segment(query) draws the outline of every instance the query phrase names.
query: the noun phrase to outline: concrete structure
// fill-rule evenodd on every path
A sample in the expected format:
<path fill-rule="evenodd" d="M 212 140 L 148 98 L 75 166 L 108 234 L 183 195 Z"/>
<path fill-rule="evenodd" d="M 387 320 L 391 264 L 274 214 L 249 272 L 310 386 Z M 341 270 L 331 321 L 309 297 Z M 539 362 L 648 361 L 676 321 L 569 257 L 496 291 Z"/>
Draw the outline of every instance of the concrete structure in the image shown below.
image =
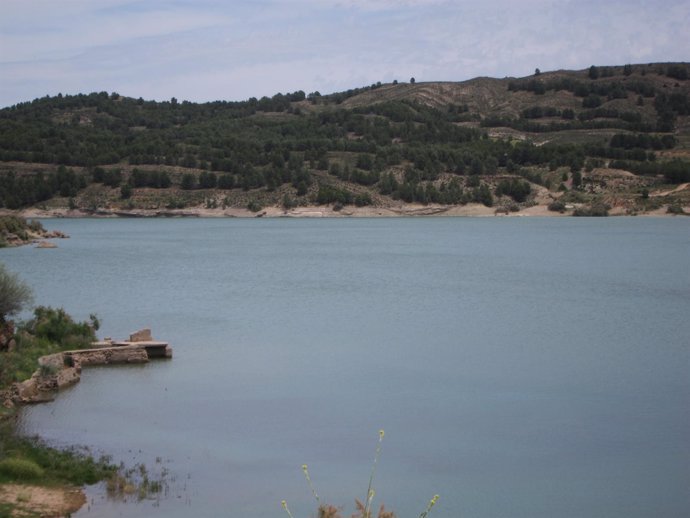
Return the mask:
<path fill-rule="evenodd" d="M 110 339 L 93 343 L 93 348 L 61 352 L 41 357 L 38 361 L 39 367 L 29 379 L 12 385 L 6 393 L 0 394 L 0 403 L 8 407 L 18 404 L 38 403 L 53 400 L 58 390 L 79 382 L 82 366 L 147 363 L 151 358 L 172 358 L 172 349 L 167 342 L 153 341 L 150 330 L 146 329 L 130 334 L 130 340 L 117 342 Z"/>

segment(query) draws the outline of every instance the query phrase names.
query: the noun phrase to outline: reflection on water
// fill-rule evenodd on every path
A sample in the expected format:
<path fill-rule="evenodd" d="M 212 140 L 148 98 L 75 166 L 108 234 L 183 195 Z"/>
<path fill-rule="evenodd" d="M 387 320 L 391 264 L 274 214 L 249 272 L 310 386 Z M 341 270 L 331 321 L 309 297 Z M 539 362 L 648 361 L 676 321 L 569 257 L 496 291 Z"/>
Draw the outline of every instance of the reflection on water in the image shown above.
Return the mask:
<path fill-rule="evenodd" d="M 95 500 L 77 516 L 280 516 L 280 501 L 286 498 L 295 517 L 314 515 L 314 503 L 299 467 L 306 462 L 321 498 L 354 513 L 354 498 L 364 499 L 378 430 L 384 427 L 386 436 L 376 475 L 376 499 L 401 516 L 418 516 L 434 493 L 441 495 L 433 516 L 589 517 L 682 516 L 690 512 L 689 366 L 690 284 L 686 263 L 690 248 L 686 221 L 674 219 L 455 219 L 291 220 L 58 220 L 45 222 L 72 235 L 55 250 L 2 250 L 4 262 L 33 284 L 37 302 L 63 307 L 80 319 L 95 311 L 104 323 L 100 335 L 121 338 L 137 328 L 152 326 L 155 337 L 172 343 L 176 358 L 140 366 L 85 369 L 81 382 L 50 404 L 26 408 L 21 426 L 57 444 L 86 444 L 130 465 L 162 459 L 176 481 L 168 499 L 126 505 Z"/>

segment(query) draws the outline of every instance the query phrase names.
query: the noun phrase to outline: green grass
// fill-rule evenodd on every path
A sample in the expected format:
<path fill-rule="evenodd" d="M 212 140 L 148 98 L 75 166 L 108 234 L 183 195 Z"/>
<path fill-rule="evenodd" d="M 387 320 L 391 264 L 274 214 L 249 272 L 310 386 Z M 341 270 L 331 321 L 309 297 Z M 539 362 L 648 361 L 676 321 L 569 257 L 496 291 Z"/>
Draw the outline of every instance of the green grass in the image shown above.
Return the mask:
<path fill-rule="evenodd" d="M 40 357 L 68 350 L 88 348 L 95 339 L 95 331 L 99 324 L 97 318 L 92 315 L 91 322 L 75 322 L 61 309 L 55 309 L 48 307 L 37 307 L 34 313 L 34 318 L 21 324 L 15 338 L 17 342 L 15 350 L 1 353 L 0 370 L 0 389 L 5 388 L 15 382 L 22 381 L 31 377 L 38 367 L 38 361 Z"/>
<path fill-rule="evenodd" d="M 0 483 L 23 482 L 30 480 L 35 483 L 49 486 L 93 484 L 112 476 L 117 472 L 117 466 L 111 464 L 107 458 L 96 459 L 87 452 L 74 449 L 70 450 L 61 450 L 48 446 L 38 438 L 27 438 L 16 435 L 11 423 L 1 423 L 0 428 Z"/>
<path fill-rule="evenodd" d="M 0 477 L 5 477 L 17 481 L 31 481 L 43 478 L 46 472 L 37 464 L 34 461 L 18 457 L 11 457 L 0 461 Z"/>

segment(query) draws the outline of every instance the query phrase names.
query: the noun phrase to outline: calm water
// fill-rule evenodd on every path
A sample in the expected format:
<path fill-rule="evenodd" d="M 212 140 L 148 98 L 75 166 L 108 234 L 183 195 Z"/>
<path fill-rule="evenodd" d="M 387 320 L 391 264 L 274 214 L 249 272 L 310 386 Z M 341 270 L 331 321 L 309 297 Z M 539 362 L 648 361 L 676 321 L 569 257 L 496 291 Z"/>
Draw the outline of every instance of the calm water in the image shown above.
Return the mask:
<path fill-rule="evenodd" d="M 143 366 L 86 370 L 80 383 L 52 403 L 25 409 L 22 428 L 60 445 L 84 444 L 130 463 L 161 459 L 170 473 L 171 494 L 160 503 L 112 504 L 98 497 L 78 517 L 284 516 L 279 501 L 286 499 L 296 517 L 314 516 L 315 507 L 299 466 L 306 462 L 322 499 L 345 507 L 343 515 L 352 514 L 354 497 L 364 498 L 379 428 L 387 430 L 375 482 L 376 498 L 403 517 L 417 517 L 433 494 L 441 494 L 434 517 L 686 517 L 690 512 L 690 222 L 686 219 L 454 219 L 244 220 L 53 220 L 44 224 L 71 234 L 55 251 L 24 248 L 0 251 L 0 259 L 31 283 L 38 303 L 62 307 L 82 320 L 95 311 L 104 322 L 99 336 L 124 337 L 133 330 L 150 325 L 156 338 L 171 341 L 176 358 Z"/>

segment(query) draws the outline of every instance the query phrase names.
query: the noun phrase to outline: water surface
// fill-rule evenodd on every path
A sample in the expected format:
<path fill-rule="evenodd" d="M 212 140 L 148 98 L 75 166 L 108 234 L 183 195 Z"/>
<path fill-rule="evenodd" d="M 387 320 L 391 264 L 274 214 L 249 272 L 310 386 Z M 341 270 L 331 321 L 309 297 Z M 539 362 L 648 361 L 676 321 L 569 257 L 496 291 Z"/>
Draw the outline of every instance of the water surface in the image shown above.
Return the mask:
<path fill-rule="evenodd" d="M 375 480 L 376 499 L 401 516 L 418 516 L 432 495 L 442 495 L 433 517 L 677 517 L 690 515 L 690 269 L 690 231 L 686 219 L 498 219 L 439 218 L 435 219 L 239 220 L 51 220 L 44 224 L 72 235 L 53 250 L 23 248 L 0 251 L 1 259 L 33 286 L 37 303 L 61 307 L 82 320 L 95 311 L 104 323 L 99 335 L 120 338 L 141 327 L 152 327 L 155 337 L 172 342 L 176 358 L 143 366 L 85 370 L 81 382 L 52 403 L 28 408 L 21 415 L 23 429 L 61 445 L 84 444 L 129 463 L 161 459 L 172 474 L 170 495 L 159 503 L 113 504 L 98 500 L 76 516 L 281 517 L 280 501 L 286 498 L 295 516 L 312 516 L 316 509 L 299 467 L 307 462 L 320 496 L 352 515 L 354 497 L 364 498 L 379 428 L 387 430 Z"/>

